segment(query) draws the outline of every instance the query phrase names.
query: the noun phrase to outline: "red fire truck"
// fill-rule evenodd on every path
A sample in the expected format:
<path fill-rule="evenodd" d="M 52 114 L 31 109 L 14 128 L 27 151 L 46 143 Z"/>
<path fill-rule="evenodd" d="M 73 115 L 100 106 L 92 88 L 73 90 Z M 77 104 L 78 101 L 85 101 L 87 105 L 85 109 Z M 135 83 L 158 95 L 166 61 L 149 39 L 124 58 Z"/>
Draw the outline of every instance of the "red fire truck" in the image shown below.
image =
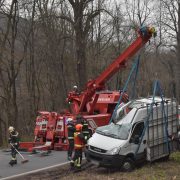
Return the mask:
<path fill-rule="evenodd" d="M 130 46 L 124 50 L 124 52 L 111 63 L 97 78 L 92 80 L 88 81 L 84 89 L 80 94 L 74 91 L 68 93 L 67 101 L 70 105 L 70 109 L 61 114 L 59 114 L 52 112 L 40 112 L 40 116 L 37 117 L 36 122 L 35 133 L 35 138 L 34 142 L 28 144 L 27 142 L 21 142 L 21 148 L 29 148 L 29 150 L 36 149 L 47 149 L 66 150 L 68 146 L 67 136 L 66 121 L 69 117 L 75 120 L 77 115 L 80 114 L 88 121 L 89 127 L 92 131 L 92 132 L 99 126 L 107 125 L 108 124 L 115 107 L 120 97 L 121 92 L 117 91 L 110 91 L 105 88 L 105 85 L 108 80 L 122 68 L 126 67 L 126 62 L 138 52 L 156 33 L 154 27 L 146 27 L 148 26 L 140 28 L 137 32 L 138 32 L 138 36 Z M 128 102 L 128 96 L 125 92 L 122 96 L 122 102 Z M 44 144 L 38 147 L 37 144 Z"/>

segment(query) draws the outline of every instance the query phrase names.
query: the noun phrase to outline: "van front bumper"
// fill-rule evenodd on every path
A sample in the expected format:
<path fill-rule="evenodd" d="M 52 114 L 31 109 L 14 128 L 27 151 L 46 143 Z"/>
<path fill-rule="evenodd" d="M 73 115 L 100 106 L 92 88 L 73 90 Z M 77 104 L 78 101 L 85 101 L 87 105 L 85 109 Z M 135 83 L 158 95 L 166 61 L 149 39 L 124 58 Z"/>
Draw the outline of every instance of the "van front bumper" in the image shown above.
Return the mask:
<path fill-rule="evenodd" d="M 116 155 L 109 155 L 97 153 L 89 150 L 86 150 L 86 159 L 89 161 L 94 162 L 94 164 L 98 164 L 99 166 L 106 167 L 121 167 L 121 165 L 122 165 L 125 158 L 126 157 L 118 154 Z"/>

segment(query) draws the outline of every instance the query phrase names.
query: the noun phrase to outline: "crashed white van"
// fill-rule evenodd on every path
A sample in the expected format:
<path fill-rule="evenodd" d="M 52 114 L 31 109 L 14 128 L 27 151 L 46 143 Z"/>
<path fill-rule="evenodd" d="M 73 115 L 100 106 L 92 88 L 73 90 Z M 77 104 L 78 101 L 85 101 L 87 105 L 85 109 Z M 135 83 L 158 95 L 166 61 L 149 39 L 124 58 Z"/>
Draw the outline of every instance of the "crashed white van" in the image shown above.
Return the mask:
<path fill-rule="evenodd" d="M 111 124 L 97 128 L 95 132 L 88 142 L 88 148 L 86 152 L 86 156 L 87 160 L 100 166 L 109 167 L 121 167 L 124 171 L 128 171 L 132 170 L 137 163 L 146 160 L 151 162 L 158 159 L 163 158 L 165 159 L 169 157 L 170 153 L 177 150 L 178 146 L 177 140 L 178 132 L 177 106 L 176 101 L 170 99 L 157 97 L 149 97 L 135 100 L 123 105 L 122 104 L 118 107 L 116 115 Z"/>

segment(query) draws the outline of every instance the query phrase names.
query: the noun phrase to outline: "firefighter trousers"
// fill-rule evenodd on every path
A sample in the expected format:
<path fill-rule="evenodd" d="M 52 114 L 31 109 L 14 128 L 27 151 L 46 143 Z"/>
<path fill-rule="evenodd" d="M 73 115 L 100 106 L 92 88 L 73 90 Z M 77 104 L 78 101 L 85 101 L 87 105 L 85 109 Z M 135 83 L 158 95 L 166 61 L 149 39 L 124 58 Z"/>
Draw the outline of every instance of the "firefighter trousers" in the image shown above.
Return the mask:
<path fill-rule="evenodd" d="M 82 149 L 75 149 L 75 153 L 73 158 L 74 166 L 74 167 L 79 168 L 81 168 L 82 156 Z"/>
<path fill-rule="evenodd" d="M 68 157 L 70 157 L 71 159 L 74 148 L 74 140 L 72 139 L 67 140 L 69 141 L 69 145 L 67 155 L 68 153 Z"/>
<path fill-rule="evenodd" d="M 14 164 L 17 164 L 17 160 L 16 157 L 17 151 L 15 150 L 19 147 L 16 145 L 13 146 L 15 147 L 11 147 L 11 159 L 9 163 L 12 167 Z"/>

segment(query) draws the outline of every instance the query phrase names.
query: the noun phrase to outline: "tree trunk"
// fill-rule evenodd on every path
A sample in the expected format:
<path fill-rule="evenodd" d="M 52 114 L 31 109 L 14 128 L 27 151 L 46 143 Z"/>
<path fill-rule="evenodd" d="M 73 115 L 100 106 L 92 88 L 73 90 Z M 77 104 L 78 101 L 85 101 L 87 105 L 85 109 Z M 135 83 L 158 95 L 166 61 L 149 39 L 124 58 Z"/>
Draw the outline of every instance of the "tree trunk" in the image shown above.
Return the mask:
<path fill-rule="evenodd" d="M 80 89 L 84 87 L 86 82 L 87 82 L 86 65 L 86 53 L 85 51 L 86 47 L 86 43 L 83 43 L 83 41 L 84 41 L 80 32 L 77 32 L 76 37 L 76 44 L 77 60 L 77 70 L 79 82 L 79 85 Z"/>
<path fill-rule="evenodd" d="M 175 73 L 176 75 L 176 89 L 177 99 L 180 104 L 180 2 L 178 2 L 178 27 L 177 42 L 177 64 Z"/>
<path fill-rule="evenodd" d="M 2 135 L 4 134 L 1 133 L 0 136 L 0 148 L 3 144 L 3 136 Z M 2 125 L 1 118 L 0 120 L 0 128 L 1 132 L 2 132 Z"/>
<path fill-rule="evenodd" d="M 82 2 L 80 3 L 76 3 L 74 7 L 74 20 L 75 24 L 74 27 L 76 35 L 76 41 L 75 39 L 76 49 L 77 67 L 78 79 L 79 83 L 79 87 L 80 89 L 84 87 L 85 83 L 87 82 L 86 67 L 86 34 L 83 30 L 84 25 L 83 22 L 83 4 Z"/>
<path fill-rule="evenodd" d="M 11 82 L 10 85 L 10 89 L 12 89 L 12 95 L 11 93 L 12 99 L 12 107 L 13 111 L 11 112 L 13 112 L 12 117 L 14 122 L 13 123 L 13 124 L 17 129 L 18 125 L 18 112 L 17 101 L 16 84 L 16 75 L 17 77 L 15 70 L 15 43 L 17 32 L 17 13 L 16 15 L 17 11 L 17 4 L 15 1 L 14 6 L 14 13 L 12 21 L 12 32 L 11 49 L 11 60 L 10 71 L 11 73 L 9 81 Z"/>

